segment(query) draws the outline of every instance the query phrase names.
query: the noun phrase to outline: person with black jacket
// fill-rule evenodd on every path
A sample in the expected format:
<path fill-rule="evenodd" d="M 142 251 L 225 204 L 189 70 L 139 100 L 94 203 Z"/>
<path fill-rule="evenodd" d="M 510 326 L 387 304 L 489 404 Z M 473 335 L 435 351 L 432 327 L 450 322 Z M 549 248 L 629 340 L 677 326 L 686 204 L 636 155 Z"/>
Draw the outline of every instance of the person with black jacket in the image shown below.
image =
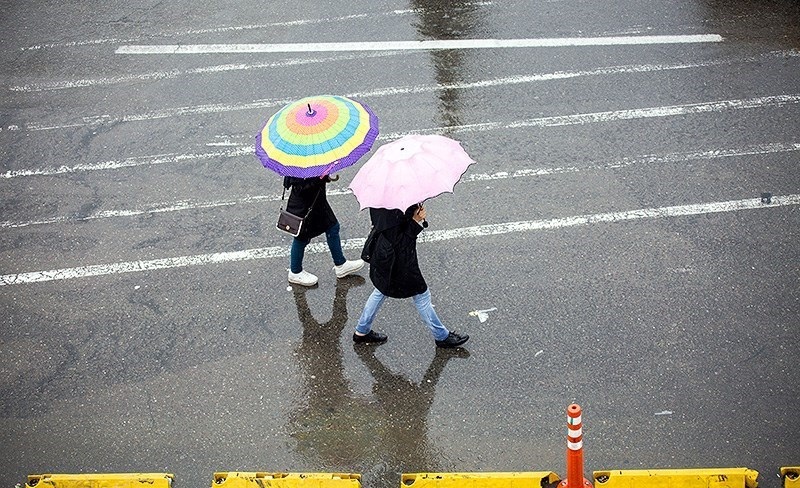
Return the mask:
<path fill-rule="evenodd" d="M 418 203 L 410 207 L 404 212 L 397 209 L 370 208 L 370 215 L 376 238 L 375 248 L 370 259 L 370 277 L 375 289 L 368 298 L 353 335 L 353 342 L 358 343 L 372 343 L 379 344 L 385 342 L 388 338 L 385 334 L 372 330 L 372 323 L 386 297 L 403 299 L 412 298 L 420 316 L 432 333 L 437 347 L 450 348 L 457 347 L 465 343 L 470 337 L 466 334 L 459 334 L 446 328 L 437 315 L 432 305 L 430 292 L 419 267 L 416 249 L 417 237 L 422 231 L 426 216 L 426 209 Z"/>
<path fill-rule="evenodd" d="M 317 276 L 304 270 L 303 265 L 304 252 L 311 239 L 324 233 L 334 264 L 333 268 L 337 278 L 342 278 L 358 271 L 364 267 L 364 261 L 360 259 L 354 260 L 347 260 L 343 254 L 340 237 L 340 225 L 326 197 L 326 186 L 329 182 L 338 180 L 338 176 L 334 179 L 327 175 L 320 177 L 305 178 L 285 177 L 283 182 L 285 190 L 291 189 L 286 210 L 295 215 L 306 216 L 299 233 L 293 240 L 290 252 L 290 266 L 287 279 L 290 283 L 306 286 L 313 286 L 319 281 Z"/>

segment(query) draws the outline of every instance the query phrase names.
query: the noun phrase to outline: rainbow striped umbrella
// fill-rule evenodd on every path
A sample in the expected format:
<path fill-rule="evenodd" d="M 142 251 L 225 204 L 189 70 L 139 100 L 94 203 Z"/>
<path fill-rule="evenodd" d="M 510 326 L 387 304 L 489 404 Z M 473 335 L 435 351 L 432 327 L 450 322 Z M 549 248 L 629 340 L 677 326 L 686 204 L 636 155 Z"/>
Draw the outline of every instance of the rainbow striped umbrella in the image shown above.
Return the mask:
<path fill-rule="evenodd" d="M 283 176 L 306 178 L 329 174 L 354 164 L 369 151 L 378 135 L 378 119 L 366 105 L 345 97 L 328 95 L 303 98 L 284 107 L 272 116 L 256 136 L 255 152 L 263 166 Z"/>

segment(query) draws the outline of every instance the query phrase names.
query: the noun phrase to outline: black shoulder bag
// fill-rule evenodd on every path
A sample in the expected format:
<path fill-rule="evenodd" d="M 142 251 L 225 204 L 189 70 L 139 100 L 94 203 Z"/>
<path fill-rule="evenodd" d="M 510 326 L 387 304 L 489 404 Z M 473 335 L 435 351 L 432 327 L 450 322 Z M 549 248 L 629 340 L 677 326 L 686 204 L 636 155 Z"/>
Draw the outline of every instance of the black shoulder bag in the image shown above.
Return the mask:
<path fill-rule="evenodd" d="M 374 224 L 373 225 L 365 241 L 365 243 L 360 256 L 363 261 L 369 263 L 374 253 L 376 245 L 380 232 L 376 232 Z"/>
<path fill-rule="evenodd" d="M 281 204 L 279 217 L 276 226 L 277 229 L 286 233 L 294 237 L 298 236 L 302 228 L 304 221 L 308 216 L 312 210 L 321 190 L 320 188 L 305 216 L 301 217 L 291 213 L 284 209 Z M 282 202 L 285 198 L 286 187 L 284 187 L 282 198 Z"/>

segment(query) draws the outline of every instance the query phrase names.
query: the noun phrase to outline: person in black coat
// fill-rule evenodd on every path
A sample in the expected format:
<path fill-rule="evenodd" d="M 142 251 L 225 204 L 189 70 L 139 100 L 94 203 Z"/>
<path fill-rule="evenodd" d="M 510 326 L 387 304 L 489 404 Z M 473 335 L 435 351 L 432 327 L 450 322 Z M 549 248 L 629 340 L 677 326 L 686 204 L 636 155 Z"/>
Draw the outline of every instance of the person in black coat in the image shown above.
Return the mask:
<path fill-rule="evenodd" d="M 426 216 L 426 209 L 418 203 L 410 207 L 404 212 L 398 209 L 370 208 L 370 215 L 376 238 L 375 246 L 370 261 L 370 277 L 375 289 L 367 300 L 353 335 L 353 340 L 357 343 L 383 343 L 388 339 L 385 334 L 372 330 L 372 323 L 386 297 L 397 298 L 412 298 L 420 316 L 432 333 L 437 347 L 457 347 L 466 342 L 470 336 L 450 331 L 442 324 L 431 303 L 431 295 L 418 264 L 416 247 L 417 237 L 422 231 Z"/>
<path fill-rule="evenodd" d="M 302 269 L 305 249 L 312 239 L 324 233 L 334 264 L 334 270 L 337 278 L 342 278 L 358 271 L 364 267 L 364 261 L 360 259 L 350 261 L 345 258 L 342 249 L 340 237 L 340 225 L 326 198 L 326 183 L 337 180 L 326 175 L 322 177 L 300 178 L 286 176 L 284 179 L 284 189 L 291 189 L 286 210 L 294 215 L 306 216 L 299 233 L 293 240 L 290 253 L 290 267 L 287 280 L 291 283 L 306 286 L 313 286 L 319 281 L 317 276 Z"/>

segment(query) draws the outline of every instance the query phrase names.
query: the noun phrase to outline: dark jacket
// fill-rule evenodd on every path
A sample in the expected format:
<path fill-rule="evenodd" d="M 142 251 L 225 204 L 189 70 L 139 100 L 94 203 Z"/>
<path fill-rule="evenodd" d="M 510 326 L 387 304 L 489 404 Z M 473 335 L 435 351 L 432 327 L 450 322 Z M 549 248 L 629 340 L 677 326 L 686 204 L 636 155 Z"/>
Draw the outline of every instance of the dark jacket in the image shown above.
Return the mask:
<path fill-rule="evenodd" d="M 373 255 L 370 261 L 370 278 L 374 286 L 384 295 L 394 298 L 407 298 L 425 292 L 428 288 L 419 267 L 416 250 L 417 237 L 424 228 L 411 218 L 414 210 L 408 211 L 404 214 L 401 210 L 377 209 L 370 208 L 370 217 L 378 235 Z"/>
<path fill-rule="evenodd" d="M 302 217 L 307 215 L 297 239 L 307 241 L 326 232 L 332 226 L 338 222 L 336 217 L 326 198 L 326 184 L 331 180 L 326 176 L 322 178 L 314 177 L 305 179 L 293 177 L 284 177 L 284 188 L 292 189 L 286 205 L 286 210 L 295 215 Z M 310 207 L 312 212 L 308 212 Z"/>

